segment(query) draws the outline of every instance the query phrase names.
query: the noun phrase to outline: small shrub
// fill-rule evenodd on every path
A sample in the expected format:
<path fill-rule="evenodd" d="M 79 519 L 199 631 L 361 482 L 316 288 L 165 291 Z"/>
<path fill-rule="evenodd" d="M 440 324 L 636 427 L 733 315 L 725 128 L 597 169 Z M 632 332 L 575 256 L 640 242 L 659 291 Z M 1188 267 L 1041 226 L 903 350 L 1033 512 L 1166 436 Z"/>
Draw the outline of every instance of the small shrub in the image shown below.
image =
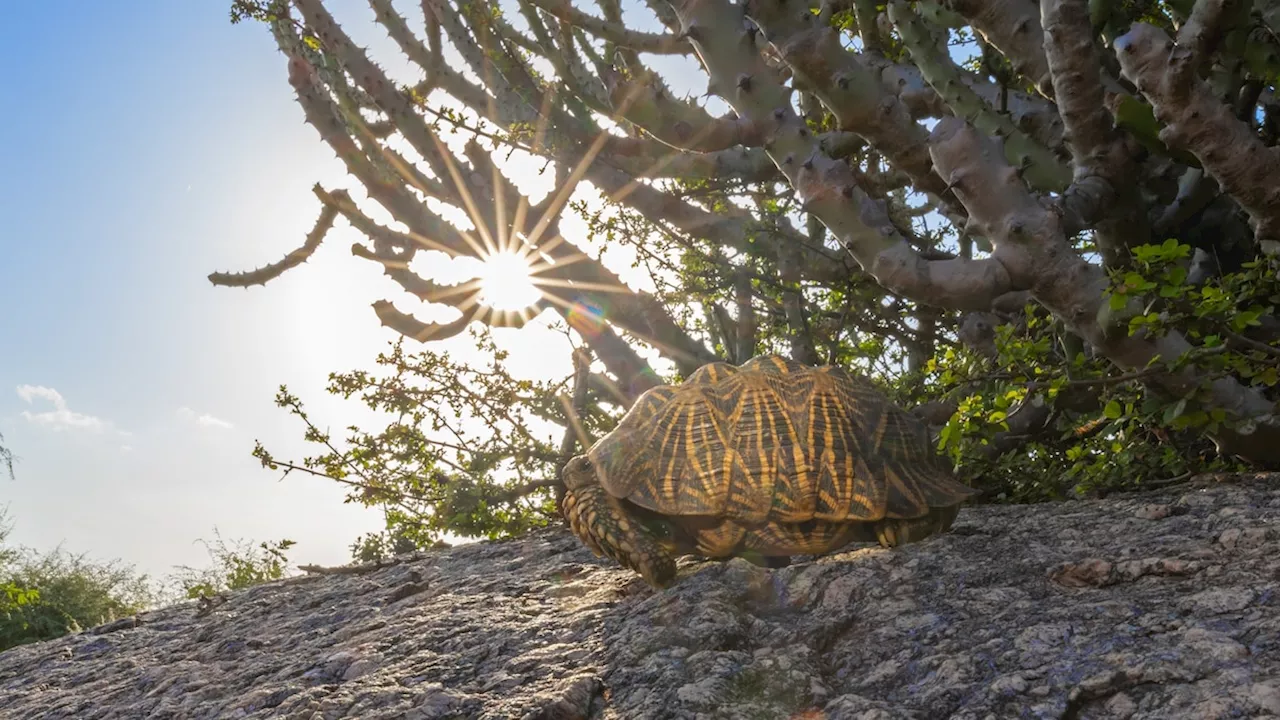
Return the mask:
<path fill-rule="evenodd" d="M 31 642 L 47 640 L 134 614 L 155 604 L 157 597 L 147 576 L 137 573 L 133 568 L 115 561 L 103 562 L 90 560 L 84 555 L 74 555 L 60 548 L 43 554 L 27 549 L 6 548 L 0 548 L 0 650 Z M 0 542 L 7 536 L 10 527 L 1 527 Z"/>
<path fill-rule="evenodd" d="M 275 542 L 262 542 L 255 545 L 244 540 L 237 541 L 232 545 L 225 541 L 215 529 L 216 540 L 213 544 L 200 540 L 206 547 L 213 563 L 212 567 L 201 569 L 184 566 L 170 578 L 177 585 L 182 596 L 189 599 L 211 596 L 222 592 L 242 589 L 285 577 L 288 566 L 287 552 L 296 542 L 286 539 Z"/>

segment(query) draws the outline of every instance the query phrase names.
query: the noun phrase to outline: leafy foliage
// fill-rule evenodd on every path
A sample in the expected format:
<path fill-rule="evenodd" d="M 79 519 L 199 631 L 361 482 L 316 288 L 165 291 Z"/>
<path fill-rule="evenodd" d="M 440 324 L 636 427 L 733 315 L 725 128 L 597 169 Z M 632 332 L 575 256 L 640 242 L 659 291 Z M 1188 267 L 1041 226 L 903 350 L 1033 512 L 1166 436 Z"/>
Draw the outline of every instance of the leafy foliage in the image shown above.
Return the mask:
<path fill-rule="evenodd" d="M 202 568 L 182 567 L 159 583 L 120 561 L 96 561 L 83 554 L 74 554 L 59 548 L 46 553 L 4 544 L 12 527 L 4 522 L 0 511 L 0 651 L 22 644 L 52 639 L 184 599 L 193 599 L 248 587 L 285 577 L 288 569 L 287 552 L 296 544 L 289 539 L 255 544 L 245 541 L 227 542 L 215 531 L 216 541 L 205 543 L 212 565 Z"/>
<path fill-rule="evenodd" d="M 58 549 L 42 554 L 30 550 L 2 546 L 0 550 L 0 650 L 31 642 L 47 640 L 133 614 L 152 604 L 157 597 L 147 576 L 138 574 L 132 567 L 116 562 L 99 562 Z M 0 526 L 0 544 L 8 536 L 11 526 Z"/>
<path fill-rule="evenodd" d="M 377 557 L 415 547 L 430 547 L 447 535 L 496 538 L 517 535 L 556 518 L 553 493 L 559 466 L 565 459 L 555 436 L 567 423 L 565 406 L 559 400 L 571 381 L 534 382 L 513 377 L 508 367 L 508 353 L 496 346 L 487 330 L 477 330 L 473 337 L 490 361 L 487 367 L 468 367 L 439 352 L 407 353 L 399 341 L 375 360 L 385 374 L 361 370 L 330 374 L 329 392 L 347 399 L 355 397 L 370 408 L 388 415 L 391 421 L 376 433 L 350 426 L 344 447 L 310 418 L 300 399 L 281 386 L 275 402 L 305 424 L 304 438 L 322 451 L 295 463 L 278 460 L 260 442 L 253 452 L 267 468 L 309 473 L 339 482 L 351 489 L 346 500 L 383 510 L 387 532 L 361 539 L 352 550 L 356 557 Z M 609 428 L 614 419 L 597 407 L 576 416 L 585 433 L 597 434 Z"/>
<path fill-rule="evenodd" d="M 3 444 L 3 435 L 0 435 L 0 467 L 3 467 L 11 479 L 15 479 L 13 465 L 15 458 L 11 450 Z"/>
<path fill-rule="evenodd" d="M 242 540 L 228 544 L 215 529 L 216 540 L 212 543 L 201 541 L 206 546 L 212 566 L 199 569 L 183 566 L 171 578 L 186 598 L 193 599 L 212 596 L 222 592 L 239 590 L 285 577 L 288 566 L 287 551 L 295 545 L 294 541 L 286 539 L 274 542 L 261 542 L 256 545 Z"/>
<path fill-rule="evenodd" d="M 997 326 L 995 344 L 998 354 L 989 362 L 964 348 L 951 348 L 928 365 L 932 391 L 955 398 L 957 410 L 941 431 L 939 444 L 974 481 L 987 487 L 993 497 L 1024 500 L 1058 498 L 1137 487 L 1183 478 L 1193 473 L 1247 469 L 1245 462 L 1220 456 L 1200 431 L 1226 421 L 1223 411 L 1198 409 L 1205 385 L 1228 373 L 1247 379 L 1274 398 L 1280 354 L 1272 346 L 1245 333 L 1274 338 L 1280 327 L 1272 315 L 1280 294 L 1280 260 L 1271 255 L 1243 263 L 1238 270 L 1194 281 L 1190 274 L 1194 249 L 1171 239 L 1160 244 L 1134 247 L 1132 268 L 1113 273 L 1109 309 L 1120 332 L 1158 336 L 1174 326 L 1201 343 L 1179 357 L 1157 359 L 1146 369 L 1117 375 L 1105 360 L 1091 356 L 1080 347 L 1068 354 L 1069 341 L 1060 324 L 1028 307 L 1018 322 Z M 1035 400 L 1052 408 L 1040 425 L 1027 430 L 1017 452 L 993 457 L 992 444 L 1009 429 L 1009 417 Z M 1156 393 L 1140 384 L 1145 375 L 1173 372 L 1189 365 L 1206 371 L 1207 380 L 1179 397 Z"/>
<path fill-rule="evenodd" d="M 615 3 L 601 4 L 604 17 L 584 18 L 577 3 L 522 2 L 518 19 L 487 0 L 436 3 L 424 17 L 425 38 L 382 2 L 374 19 L 428 78 L 411 86 L 381 76 L 381 66 L 339 32 L 320 1 L 295 14 L 286 3 L 235 1 L 232 20 L 263 20 L 291 61 L 291 79 L 307 117 L 361 185 L 403 225 L 446 246 L 455 233 L 436 206 L 464 213 L 479 236 L 537 238 L 514 215 L 555 237 L 529 253 L 546 259 L 564 251 L 558 200 L 535 204 L 503 181 L 498 163 L 518 150 L 544 165 L 587 232 L 580 253 L 560 254 L 536 312 L 559 315 L 593 363 L 586 376 L 539 383 L 516 379 L 486 329 L 472 333 L 476 349 L 492 362 L 475 369 L 432 349 L 411 355 L 399 344 L 376 360 L 380 371 L 332 374 L 328 391 L 386 415 L 382 430 L 351 428 L 341 443 L 310 418 L 300 399 L 281 386 L 276 403 L 299 420 L 316 455 L 285 462 L 259 444 L 253 452 L 268 468 L 307 472 L 348 486 L 348 500 L 383 509 L 387 529 L 356 541 L 352 554 L 373 559 L 456 536 L 503 538 L 555 520 L 558 470 L 572 453 L 613 426 L 629 401 L 617 384 L 678 381 L 711 357 L 737 362 L 767 351 L 858 370 L 935 425 L 939 449 L 991 500 L 1040 500 L 1111 492 L 1243 465 L 1208 438 L 1248 436 L 1258 421 L 1228 418 L 1229 408 L 1276 401 L 1280 276 L 1270 243 L 1253 232 L 1271 210 L 1240 203 L 1250 190 L 1211 166 L 1234 153 L 1207 143 L 1220 132 L 1171 130 L 1180 108 L 1116 69 L 1115 41 L 1136 22 L 1185 31 L 1192 2 L 1090 3 L 1088 19 L 1022 5 L 979 16 L 964 4 L 902 3 L 814 7 L 805 22 L 828 25 L 857 59 L 841 70 L 768 12 L 747 2 L 749 42 L 720 43 L 743 28 L 690 24 L 718 2 L 651 5 L 664 31 L 632 33 Z M 1246 135 L 1273 150 L 1280 132 L 1273 29 L 1246 11 L 1228 15 L 1191 76 L 1211 92 L 1184 96 L 1232 98 L 1232 113 L 1187 112 L 1183 124 L 1238 118 Z M 709 90 L 734 108 L 719 118 L 695 101 L 676 98 L 632 45 L 707 53 L 711 42 L 774 71 L 737 73 L 704 62 Z M 373 244 L 356 248 L 416 298 L 470 312 L 467 294 L 406 270 L 419 246 L 327 193 L 325 210 L 342 212 Z M 885 267 L 942 268 L 983 260 L 982 289 L 899 286 Z M 930 137 L 921 126 L 966 117 L 974 134 L 1003 137 L 1003 154 Z M 381 303 L 382 323 L 418 340 L 458 331 L 395 314 Z M 1094 277 L 1077 297 L 1041 274 L 1064 256 L 1079 262 L 1063 277 Z M 625 287 L 599 257 L 625 255 L 649 291 Z M 985 205 L 968 180 L 1009 180 L 1010 202 Z M 752 87 L 779 82 L 795 106 L 756 108 Z M 410 171 L 387 166 L 400 150 L 379 144 L 397 134 L 422 156 Z M 855 91 L 883 112 L 861 113 L 832 99 Z M 217 275 L 219 284 L 249 286 L 279 272 Z M 1035 22 L 1054 22 L 1039 47 L 1017 43 Z M 482 259 L 477 243 L 457 241 L 449 252 Z M 438 74 L 451 46 L 466 67 Z M 473 315 L 473 326 L 501 326 L 502 314 Z M 1044 260 L 1043 267 L 1020 268 L 1023 251 Z M 1102 123 L 1092 112 L 1095 97 L 1108 99 Z M 1255 441 L 1241 455 L 1265 456 Z M 582 177 L 596 190 L 576 191 Z"/>

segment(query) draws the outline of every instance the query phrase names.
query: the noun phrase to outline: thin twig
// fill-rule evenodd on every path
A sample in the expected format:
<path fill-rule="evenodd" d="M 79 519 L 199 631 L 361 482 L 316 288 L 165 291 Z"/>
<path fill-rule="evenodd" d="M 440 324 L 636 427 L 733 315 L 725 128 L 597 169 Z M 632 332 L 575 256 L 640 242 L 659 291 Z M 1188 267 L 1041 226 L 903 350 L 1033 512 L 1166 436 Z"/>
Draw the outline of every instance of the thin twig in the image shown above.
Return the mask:
<path fill-rule="evenodd" d="M 1231 331 L 1225 331 L 1224 334 L 1228 341 L 1228 345 L 1236 345 L 1263 352 L 1273 357 L 1280 358 L 1280 349 Z"/>

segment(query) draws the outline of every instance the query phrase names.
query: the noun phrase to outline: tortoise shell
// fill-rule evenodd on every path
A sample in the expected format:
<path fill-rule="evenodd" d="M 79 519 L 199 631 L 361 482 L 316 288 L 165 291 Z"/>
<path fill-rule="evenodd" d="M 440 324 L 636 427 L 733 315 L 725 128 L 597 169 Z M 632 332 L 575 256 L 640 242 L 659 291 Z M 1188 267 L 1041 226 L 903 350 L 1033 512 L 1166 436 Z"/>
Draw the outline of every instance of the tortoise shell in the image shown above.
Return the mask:
<path fill-rule="evenodd" d="M 720 557 L 752 550 L 763 555 L 822 554 L 855 540 L 876 540 L 885 520 L 918 518 L 928 521 L 900 541 L 908 542 L 949 526 L 959 504 L 976 492 L 958 482 L 934 451 L 926 425 L 892 403 L 874 385 L 837 367 L 808 367 L 780 356 L 759 356 L 738 367 L 719 362 L 702 367 L 681 384 L 655 387 L 641 396 L 611 433 L 599 441 L 586 453 L 601 487 L 642 516 L 665 521 L 685 540 L 666 538 L 666 547 Z"/>

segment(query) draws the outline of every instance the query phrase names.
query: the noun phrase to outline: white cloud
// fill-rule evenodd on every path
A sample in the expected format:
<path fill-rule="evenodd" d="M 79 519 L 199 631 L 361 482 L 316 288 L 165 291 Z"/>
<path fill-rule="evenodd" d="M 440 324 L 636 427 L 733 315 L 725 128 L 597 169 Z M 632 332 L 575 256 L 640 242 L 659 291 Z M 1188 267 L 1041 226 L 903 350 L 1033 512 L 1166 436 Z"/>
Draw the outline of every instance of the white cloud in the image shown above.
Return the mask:
<path fill-rule="evenodd" d="M 133 447 L 129 445 L 122 445 L 120 448 L 121 452 L 128 453 L 133 451 Z"/>
<path fill-rule="evenodd" d="M 187 407 L 180 407 L 177 412 L 182 419 L 193 422 L 203 427 L 223 429 L 230 429 L 234 427 L 232 423 L 221 419 L 206 413 L 199 414 Z"/>
<path fill-rule="evenodd" d="M 68 429 L 79 429 L 100 432 L 107 428 L 110 424 L 99 418 L 70 410 L 64 397 L 55 389 L 42 386 L 20 385 L 15 389 L 18 395 L 25 403 L 34 404 L 42 400 L 53 406 L 53 410 L 38 412 L 23 411 L 21 415 L 30 422 L 57 430 Z"/>

